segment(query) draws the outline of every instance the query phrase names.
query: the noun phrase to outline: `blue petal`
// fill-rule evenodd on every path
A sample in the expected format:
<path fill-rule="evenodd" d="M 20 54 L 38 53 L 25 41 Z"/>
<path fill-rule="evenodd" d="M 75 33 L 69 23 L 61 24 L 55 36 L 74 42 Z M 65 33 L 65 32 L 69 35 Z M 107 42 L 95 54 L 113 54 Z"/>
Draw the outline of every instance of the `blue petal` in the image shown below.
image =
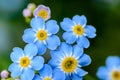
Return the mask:
<path fill-rule="evenodd" d="M 103 80 L 107 80 L 108 76 L 109 78 L 108 74 L 109 76 L 109 72 L 105 67 L 101 66 L 103 67 L 98 68 L 97 74 L 96 74 L 99 79 Z"/>
<path fill-rule="evenodd" d="M 60 49 L 61 51 L 65 53 L 64 55 L 65 55 L 68 54 L 66 55 L 71 55 L 72 51 L 72 46 L 68 44 L 63 42 L 62 44 L 61 42 Z"/>
<path fill-rule="evenodd" d="M 11 76 L 14 78 L 18 77 L 21 73 L 19 64 L 13 63 L 9 66 L 9 69 L 7 69 L 11 72 Z"/>
<path fill-rule="evenodd" d="M 34 70 L 40 70 L 43 66 L 44 62 L 44 58 L 40 56 L 36 56 L 36 57 L 32 59 L 32 61 L 31 65 Z"/>
<path fill-rule="evenodd" d="M 79 75 L 74 74 L 73 73 L 71 77 L 72 79 L 73 80 L 83 80 L 83 78 L 78 76 Z"/>
<path fill-rule="evenodd" d="M 24 49 L 24 54 L 30 57 L 31 58 L 36 55 L 38 51 L 37 47 L 33 44 L 31 43 L 32 44 L 27 44 Z"/>
<path fill-rule="evenodd" d="M 47 63 L 50 65 L 54 68 L 57 68 L 55 67 L 59 66 L 60 62 L 57 60 L 53 58 L 54 59 L 52 59 Z"/>
<path fill-rule="evenodd" d="M 40 76 L 39 75 L 35 75 L 33 79 L 31 80 L 42 80 Z"/>
<path fill-rule="evenodd" d="M 43 42 L 37 41 L 35 43 L 36 47 L 37 45 L 38 50 L 38 54 L 41 55 L 45 53 L 46 51 L 46 47 Z"/>
<path fill-rule="evenodd" d="M 75 34 L 71 31 L 67 32 L 64 32 L 63 37 L 64 40 L 66 40 L 66 43 L 73 44 L 76 40 L 77 38 Z"/>
<path fill-rule="evenodd" d="M 27 28 L 24 32 L 23 37 L 22 35 L 23 41 L 25 41 L 27 43 L 33 43 L 35 39 L 35 33 L 30 27 L 28 30 Z"/>
<path fill-rule="evenodd" d="M 60 40 L 58 36 L 54 35 L 50 36 L 49 36 L 46 41 L 47 43 L 47 47 L 51 50 L 55 50 L 60 44 Z"/>
<path fill-rule="evenodd" d="M 23 50 L 21 48 L 17 47 L 15 47 L 14 49 L 13 47 L 13 51 L 10 56 L 10 57 L 13 62 L 19 61 L 20 57 L 24 56 L 23 55 Z"/>
<path fill-rule="evenodd" d="M 25 69 L 24 69 L 22 74 L 21 75 L 21 80 L 32 80 L 34 78 L 34 74 L 35 75 L 33 70 L 29 68 Z"/>
<path fill-rule="evenodd" d="M 55 70 L 54 68 L 53 75 L 53 80 L 65 80 L 65 73 L 56 68 Z"/>
<path fill-rule="evenodd" d="M 80 47 L 87 48 L 90 46 L 90 42 L 89 41 L 86 37 L 82 36 L 80 38 L 79 36 L 77 43 Z"/>
<path fill-rule="evenodd" d="M 59 59 L 64 58 L 65 55 L 64 52 L 63 52 L 60 50 L 53 50 L 55 51 L 51 51 L 51 57 L 54 59 L 61 60 Z"/>
<path fill-rule="evenodd" d="M 87 74 L 89 73 L 80 68 L 77 68 L 76 70 L 76 74 L 81 77 L 86 75 Z"/>
<path fill-rule="evenodd" d="M 97 35 L 95 33 L 96 31 L 96 30 L 93 26 L 89 25 L 88 24 L 85 28 L 85 34 L 86 34 L 88 38 L 93 38 Z"/>
<path fill-rule="evenodd" d="M 40 17 L 36 17 L 32 19 L 30 24 L 33 29 L 33 30 L 37 30 L 45 28 L 45 21 Z"/>
<path fill-rule="evenodd" d="M 84 15 L 80 16 L 79 15 L 75 15 L 72 20 L 76 22 L 75 23 L 82 25 L 80 26 L 85 26 L 87 22 L 87 20 L 85 16 Z"/>
<path fill-rule="evenodd" d="M 118 67 L 120 64 L 120 58 L 117 56 L 109 56 L 106 61 L 106 64 L 108 68 Z"/>
<path fill-rule="evenodd" d="M 86 25 L 85 28 L 85 30 L 87 30 L 91 32 L 94 32 L 95 34 L 96 30 L 92 25 Z"/>
<path fill-rule="evenodd" d="M 52 69 L 50 65 L 46 64 L 45 64 L 43 68 L 39 71 L 39 73 L 43 78 L 46 77 L 52 77 Z"/>
<path fill-rule="evenodd" d="M 72 26 L 73 28 L 74 24 L 72 20 L 68 18 L 64 18 L 63 22 L 60 23 L 62 29 L 66 31 L 72 31 Z"/>
<path fill-rule="evenodd" d="M 84 54 L 80 57 L 79 62 L 79 64 L 82 66 L 86 66 L 90 64 L 91 63 L 91 59 L 89 55 L 85 54 Z"/>
<path fill-rule="evenodd" d="M 66 74 L 66 79 L 64 80 L 71 80 L 71 76 L 68 74 Z"/>
<path fill-rule="evenodd" d="M 46 24 L 46 29 L 49 35 L 50 34 L 53 33 L 51 34 L 55 34 L 59 31 L 59 27 L 56 21 L 54 20 L 49 20 Z"/>
<path fill-rule="evenodd" d="M 82 48 L 77 45 L 73 46 L 73 55 L 77 58 L 81 57 L 81 56 L 83 53 L 83 48 Z"/>

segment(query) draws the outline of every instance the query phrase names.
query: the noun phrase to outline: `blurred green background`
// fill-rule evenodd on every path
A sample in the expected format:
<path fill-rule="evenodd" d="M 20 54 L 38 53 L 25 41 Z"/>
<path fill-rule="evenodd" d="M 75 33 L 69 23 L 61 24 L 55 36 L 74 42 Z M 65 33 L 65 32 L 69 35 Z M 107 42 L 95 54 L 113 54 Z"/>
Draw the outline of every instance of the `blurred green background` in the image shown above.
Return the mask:
<path fill-rule="evenodd" d="M 105 60 L 107 56 L 114 55 L 120 56 L 120 0 L 0 0 L 0 71 L 4 69 L 7 69 L 10 64 L 12 63 L 9 56 L 11 52 L 13 47 L 19 47 L 24 48 L 24 47 L 26 43 L 23 42 L 22 37 L 24 30 L 25 29 L 29 27 L 30 27 L 30 25 L 26 23 L 22 14 L 23 9 L 29 4 L 27 3 L 35 3 L 36 5 L 43 4 L 50 7 L 52 15 L 51 13 L 51 19 L 54 19 L 58 21 L 58 25 L 65 17 L 73 18 L 72 17 L 77 14 L 80 15 L 85 15 L 87 18 L 87 24 L 90 24 L 94 26 L 97 30 L 97 37 L 93 39 L 90 39 L 91 45 L 87 50 L 86 48 L 84 52 L 90 55 L 92 59 L 92 61 L 91 65 L 83 68 L 89 72 L 89 73 L 90 74 L 85 77 L 85 80 L 97 80 L 96 73 L 98 67 L 105 64 Z"/>

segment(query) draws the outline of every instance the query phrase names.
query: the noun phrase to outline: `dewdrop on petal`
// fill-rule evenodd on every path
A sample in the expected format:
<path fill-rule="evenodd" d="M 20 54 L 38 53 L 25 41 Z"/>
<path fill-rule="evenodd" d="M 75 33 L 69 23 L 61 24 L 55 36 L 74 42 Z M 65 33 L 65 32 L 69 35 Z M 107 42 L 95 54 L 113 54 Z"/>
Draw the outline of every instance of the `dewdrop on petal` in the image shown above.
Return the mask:
<path fill-rule="evenodd" d="M 0 74 L 1 78 L 3 79 L 8 78 L 9 74 L 10 73 L 6 70 L 3 70 Z"/>

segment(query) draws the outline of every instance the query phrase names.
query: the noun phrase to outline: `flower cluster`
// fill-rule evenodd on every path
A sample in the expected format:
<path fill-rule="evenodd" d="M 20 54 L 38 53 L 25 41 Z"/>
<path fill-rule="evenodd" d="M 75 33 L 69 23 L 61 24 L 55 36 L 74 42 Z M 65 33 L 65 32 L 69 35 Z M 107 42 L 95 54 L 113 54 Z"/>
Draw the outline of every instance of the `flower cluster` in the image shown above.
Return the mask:
<path fill-rule="evenodd" d="M 60 26 L 58 24 L 56 20 L 48 20 L 50 17 L 50 13 L 51 13 L 49 8 L 44 6 L 45 5 L 39 5 L 34 11 L 34 18 L 32 18 L 30 22 L 31 28 L 26 29 L 22 37 L 24 42 L 28 43 L 27 44 L 24 48 L 25 49 L 22 49 L 18 47 L 13 48 L 13 50 L 10 56 L 11 59 L 13 63 L 9 66 L 9 71 L 11 72 L 11 76 L 14 78 L 19 78 L 22 80 L 82 80 L 83 78 L 88 72 L 87 72 L 81 68 L 88 65 L 91 63 L 91 59 L 90 56 L 85 53 L 84 52 L 84 48 L 88 48 L 90 45 L 88 38 L 94 38 L 96 35 L 96 29 L 91 25 L 87 25 L 87 20 L 85 16 L 83 14 L 82 16 L 76 15 L 71 19 L 69 18 L 64 18 L 62 22 L 61 21 Z M 50 51 L 50 55 L 51 59 L 47 62 L 49 63 L 45 63 L 43 56 L 43 54 L 47 54 L 46 52 L 47 50 Z M 57 35 L 60 29 L 60 27 L 64 30 L 63 37 L 64 41 L 61 42 L 60 38 Z"/>
<path fill-rule="evenodd" d="M 97 77 L 101 80 L 120 80 L 120 58 L 117 56 L 109 56 L 106 60 L 106 66 L 103 66 L 99 67 L 98 71 L 97 72 Z"/>
<path fill-rule="evenodd" d="M 36 6 L 34 3 L 29 3 L 27 7 L 27 9 L 26 7 L 23 11 L 23 15 L 25 18 L 26 22 L 28 22 L 28 24 L 33 16 L 34 8 L 35 10 Z"/>
<path fill-rule="evenodd" d="M 31 19 L 31 18 L 35 17 L 39 17 L 38 16 L 43 18 L 45 21 L 49 19 L 51 17 L 51 13 L 50 8 L 41 4 L 42 5 L 37 6 L 37 9 L 36 6 L 34 3 L 29 3 L 27 7 L 27 9 L 26 7 L 23 11 L 23 15 L 25 18 L 26 22 L 28 22 L 29 23 Z"/>

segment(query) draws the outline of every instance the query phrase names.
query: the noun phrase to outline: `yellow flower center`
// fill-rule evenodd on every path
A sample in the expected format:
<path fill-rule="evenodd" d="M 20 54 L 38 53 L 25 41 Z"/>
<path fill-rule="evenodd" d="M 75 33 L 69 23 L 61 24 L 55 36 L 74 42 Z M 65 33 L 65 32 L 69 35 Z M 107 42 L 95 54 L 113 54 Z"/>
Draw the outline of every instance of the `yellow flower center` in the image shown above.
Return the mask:
<path fill-rule="evenodd" d="M 28 67 L 30 64 L 30 59 L 27 57 L 22 57 L 20 60 L 20 66 L 24 67 Z"/>
<path fill-rule="evenodd" d="M 53 80 L 51 78 L 47 77 L 45 77 L 44 80 Z"/>
<path fill-rule="evenodd" d="M 115 70 L 115 71 L 112 72 L 111 77 L 112 75 L 112 80 L 120 80 L 120 71 Z"/>
<path fill-rule="evenodd" d="M 37 15 L 41 17 L 45 20 L 48 16 L 48 14 L 47 10 L 43 9 L 42 9 L 36 14 L 39 14 Z"/>
<path fill-rule="evenodd" d="M 82 35 L 84 32 L 84 28 L 80 25 L 76 25 L 75 27 L 74 25 L 73 32 L 77 35 Z"/>
<path fill-rule="evenodd" d="M 75 71 L 78 65 L 78 61 L 73 57 L 68 57 L 64 58 L 64 59 L 61 64 L 62 70 L 67 73 L 71 73 Z"/>
<path fill-rule="evenodd" d="M 47 39 L 47 32 L 44 30 L 39 30 L 36 35 L 38 39 L 42 41 Z"/>

